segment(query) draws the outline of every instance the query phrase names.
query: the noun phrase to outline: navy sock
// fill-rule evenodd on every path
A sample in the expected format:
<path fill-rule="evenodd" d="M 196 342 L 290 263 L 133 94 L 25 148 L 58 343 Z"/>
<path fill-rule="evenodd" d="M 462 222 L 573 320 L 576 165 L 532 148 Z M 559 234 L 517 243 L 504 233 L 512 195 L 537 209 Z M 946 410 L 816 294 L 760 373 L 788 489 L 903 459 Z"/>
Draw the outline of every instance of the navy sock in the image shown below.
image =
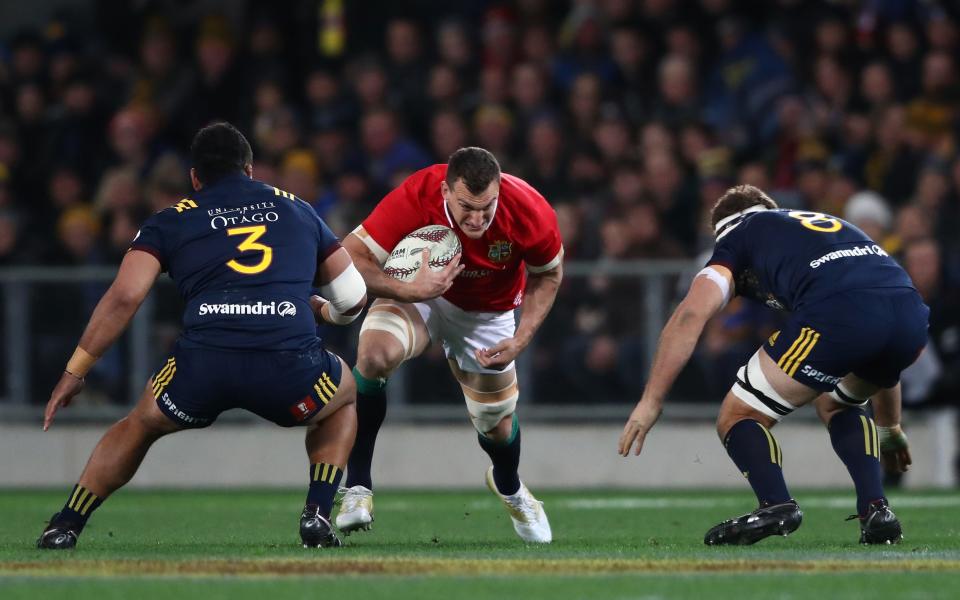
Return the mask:
<path fill-rule="evenodd" d="M 306 500 L 306 504 L 314 504 L 319 506 L 319 513 L 328 519 L 332 509 L 334 498 L 343 474 L 343 470 L 335 465 L 331 465 L 324 463 L 315 463 L 310 465 L 310 483 Z"/>
<path fill-rule="evenodd" d="M 885 498 L 882 485 L 882 473 L 879 458 L 878 440 L 874 421 L 861 408 L 848 408 L 832 416 L 828 427 L 833 448 L 847 468 L 854 483 L 857 495 L 857 513 L 862 516 L 866 514 L 870 502 Z"/>
<path fill-rule="evenodd" d="M 782 470 L 782 452 L 774 437 L 766 427 L 754 420 L 746 419 L 738 422 L 731 427 L 726 436 L 724 444 L 729 455 L 751 485 L 760 505 L 780 504 L 791 499 L 784 480 Z"/>
<path fill-rule="evenodd" d="M 518 471 L 520 457 L 521 439 L 517 416 L 514 413 L 512 421 L 512 429 L 510 437 L 505 441 L 496 441 L 486 437 L 483 433 L 478 433 L 478 440 L 481 447 L 489 456 L 493 465 L 493 478 L 499 493 L 506 495 L 515 494 L 520 488 L 520 481 Z"/>
<path fill-rule="evenodd" d="M 102 504 L 103 500 L 78 483 L 74 487 L 66 503 L 59 513 L 59 520 L 67 521 L 74 525 L 77 529 L 78 534 L 83 529 L 87 521 L 94 511 Z"/>
<path fill-rule="evenodd" d="M 357 384 L 357 409 L 358 425 L 356 439 L 347 466 L 347 488 L 359 485 L 373 490 L 371 471 L 374 449 L 377 436 L 386 414 L 386 379 L 367 379 L 354 367 L 353 374 Z"/>

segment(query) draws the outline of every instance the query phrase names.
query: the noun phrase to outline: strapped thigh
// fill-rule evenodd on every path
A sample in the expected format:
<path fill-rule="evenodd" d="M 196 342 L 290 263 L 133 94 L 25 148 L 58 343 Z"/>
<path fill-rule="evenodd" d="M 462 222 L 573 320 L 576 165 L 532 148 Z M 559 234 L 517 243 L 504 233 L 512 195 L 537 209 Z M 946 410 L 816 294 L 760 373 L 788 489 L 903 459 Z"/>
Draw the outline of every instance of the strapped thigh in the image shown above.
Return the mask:
<path fill-rule="evenodd" d="M 738 370 L 736 381 L 730 390 L 734 395 L 752 408 L 777 421 L 793 411 L 795 407 L 783 398 L 768 381 L 761 368 L 759 353 L 763 350 L 758 350 L 750 359 L 747 364 Z"/>
<path fill-rule="evenodd" d="M 370 309 L 361 326 L 360 333 L 370 330 L 384 331 L 394 336 L 400 343 L 403 349 L 403 361 L 408 360 L 414 356 L 418 345 L 417 330 L 412 318 L 404 308 L 394 304 L 383 303 L 373 305 Z"/>

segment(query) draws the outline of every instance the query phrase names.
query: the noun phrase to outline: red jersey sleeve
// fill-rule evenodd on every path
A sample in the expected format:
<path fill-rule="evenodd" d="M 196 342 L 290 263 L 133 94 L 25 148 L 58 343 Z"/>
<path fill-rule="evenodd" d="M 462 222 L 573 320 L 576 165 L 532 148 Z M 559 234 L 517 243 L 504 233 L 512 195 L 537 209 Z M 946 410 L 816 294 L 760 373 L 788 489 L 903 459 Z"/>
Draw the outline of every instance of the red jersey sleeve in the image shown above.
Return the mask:
<path fill-rule="evenodd" d="M 400 185 L 383 198 L 355 232 L 373 252 L 381 262 L 385 260 L 396 244 L 408 234 L 421 227 L 428 225 L 428 214 L 422 207 L 421 199 L 426 181 L 428 168 L 411 175 Z M 438 188 L 435 193 L 440 193 Z"/>
<path fill-rule="evenodd" d="M 535 273 L 547 271 L 554 268 L 562 261 L 563 249 L 556 213 L 543 197 L 534 192 L 537 196 L 531 200 L 534 207 L 533 213 L 535 220 L 531 232 L 531 243 L 527 248 L 524 257 L 528 271 Z"/>

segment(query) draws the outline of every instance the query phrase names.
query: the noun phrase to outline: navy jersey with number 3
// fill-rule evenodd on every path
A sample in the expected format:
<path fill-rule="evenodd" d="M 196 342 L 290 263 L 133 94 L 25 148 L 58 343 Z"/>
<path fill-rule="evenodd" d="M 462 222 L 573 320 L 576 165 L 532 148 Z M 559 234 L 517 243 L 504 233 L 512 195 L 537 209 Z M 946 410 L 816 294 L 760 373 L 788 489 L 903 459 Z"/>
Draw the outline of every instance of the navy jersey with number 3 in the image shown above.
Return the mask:
<path fill-rule="evenodd" d="M 339 241 L 308 204 L 288 193 L 240 174 L 233 174 L 223 178 L 151 217 L 142 228 L 129 248 L 152 253 L 175 282 L 186 303 L 181 346 L 247 350 L 301 350 L 317 343 L 315 320 L 309 302 L 317 264 L 339 248 Z"/>
<path fill-rule="evenodd" d="M 913 289 L 912 283 L 905 271 L 877 244 L 856 227 L 838 218 L 820 213 L 775 208 L 747 214 L 739 224 L 721 234 L 708 264 L 724 265 L 733 273 L 736 294 L 762 302 L 773 308 L 794 311 L 810 303 L 841 292 L 856 290 Z"/>

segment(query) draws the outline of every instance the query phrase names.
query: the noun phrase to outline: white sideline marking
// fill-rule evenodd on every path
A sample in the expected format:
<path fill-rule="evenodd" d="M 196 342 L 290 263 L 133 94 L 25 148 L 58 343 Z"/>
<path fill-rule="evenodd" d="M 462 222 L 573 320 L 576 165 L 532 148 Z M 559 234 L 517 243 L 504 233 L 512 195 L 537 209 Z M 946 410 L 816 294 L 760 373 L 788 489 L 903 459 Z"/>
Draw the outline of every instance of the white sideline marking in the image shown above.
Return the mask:
<path fill-rule="evenodd" d="M 615 509 L 652 509 L 675 508 L 706 508 L 743 506 L 744 500 L 740 498 L 655 497 L 636 498 L 575 498 L 556 501 L 550 504 L 559 505 L 567 508 L 608 510 Z M 939 496 L 895 495 L 890 498 L 891 506 L 895 508 L 943 508 L 960 506 L 960 496 Z M 855 503 L 856 498 L 851 490 L 851 495 L 808 498 L 799 497 L 800 507 L 823 508 L 848 508 Z"/>

